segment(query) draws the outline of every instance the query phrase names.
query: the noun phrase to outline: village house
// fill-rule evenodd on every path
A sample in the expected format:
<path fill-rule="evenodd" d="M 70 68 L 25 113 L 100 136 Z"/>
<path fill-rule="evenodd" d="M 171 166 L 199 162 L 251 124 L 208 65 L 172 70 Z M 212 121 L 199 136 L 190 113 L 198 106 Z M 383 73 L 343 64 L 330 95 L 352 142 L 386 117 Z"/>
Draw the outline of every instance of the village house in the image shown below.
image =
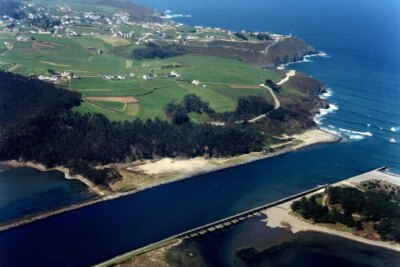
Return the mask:
<path fill-rule="evenodd" d="M 16 40 L 20 42 L 26 42 L 26 43 L 30 41 L 32 39 L 30 37 L 22 36 L 17 36 Z"/>
<path fill-rule="evenodd" d="M 71 79 L 71 73 L 67 71 L 64 71 L 60 73 L 62 79 L 69 79 L 67 80 Z"/>
<path fill-rule="evenodd" d="M 194 85 L 199 86 L 200 85 L 200 81 L 198 80 L 193 80 L 191 84 Z"/>
<path fill-rule="evenodd" d="M 172 78 L 176 78 L 174 77 L 178 78 L 181 76 L 177 73 L 177 72 L 173 70 L 174 71 L 171 71 L 168 75 L 168 77 Z"/>
<path fill-rule="evenodd" d="M 146 74 L 145 75 L 144 74 L 142 78 L 145 80 L 151 80 L 152 78 L 150 75 Z"/>

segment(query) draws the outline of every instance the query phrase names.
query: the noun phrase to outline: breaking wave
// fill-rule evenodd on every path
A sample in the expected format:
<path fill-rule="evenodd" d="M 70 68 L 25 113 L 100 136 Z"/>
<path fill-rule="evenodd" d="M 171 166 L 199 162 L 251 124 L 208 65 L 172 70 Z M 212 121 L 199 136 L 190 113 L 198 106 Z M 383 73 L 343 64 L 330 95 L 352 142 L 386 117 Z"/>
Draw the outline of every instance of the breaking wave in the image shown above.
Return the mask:
<path fill-rule="evenodd" d="M 338 110 L 339 109 L 337 105 L 330 103 L 329 106 L 329 108 L 325 109 L 319 109 L 320 113 L 315 115 L 314 117 L 314 121 L 318 124 L 321 124 L 325 116 Z"/>
<path fill-rule="evenodd" d="M 322 99 L 326 99 L 330 98 L 333 94 L 333 91 L 329 88 L 327 88 L 326 92 L 318 96 Z"/>
<path fill-rule="evenodd" d="M 163 16 L 161 16 L 161 18 L 166 19 L 170 19 L 182 17 L 187 18 L 193 17 L 191 15 L 179 14 L 171 14 L 171 11 L 170 10 L 166 10 L 164 13 L 166 14 Z"/>

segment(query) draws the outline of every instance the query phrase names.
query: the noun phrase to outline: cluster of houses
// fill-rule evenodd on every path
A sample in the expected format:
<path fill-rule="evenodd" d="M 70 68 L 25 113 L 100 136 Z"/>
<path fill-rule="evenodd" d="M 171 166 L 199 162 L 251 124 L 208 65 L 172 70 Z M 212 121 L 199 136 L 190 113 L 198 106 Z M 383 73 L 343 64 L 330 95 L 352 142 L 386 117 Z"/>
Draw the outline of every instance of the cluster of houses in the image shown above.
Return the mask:
<path fill-rule="evenodd" d="M 18 35 L 16 38 L 17 41 L 22 42 L 23 42 L 27 43 L 32 41 L 33 40 L 29 37 L 21 35 Z"/>
<path fill-rule="evenodd" d="M 122 75 L 113 75 L 108 74 L 104 75 L 104 77 L 105 80 L 114 80 L 112 79 L 119 80 L 125 80 L 126 78 L 126 76 Z M 159 76 L 156 74 L 144 74 L 142 77 L 143 80 L 151 80 Z M 164 76 L 171 78 L 177 78 L 182 77 L 174 70 Z M 136 78 L 136 74 L 132 73 L 131 73 L 128 75 L 132 78 Z"/>
<path fill-rule="evenodd" d="M 124 80 L 127 78 L 123 75 L 112 75 L 106 74 L 105 76 L 104 74 L 104 79 L 107 80 L 111 80 L 115 79 L 120 80 Z M 132 73 L 130 75 L 132 78 Z"/>
<path fill-rule="evenodd" d="M 199 80 L 194 80 L 190 83 L 193 85 L 198 86 L 203 86 L 201 87 L 205 88 L 208 86 L 206 84 L 202 84 Z"/>
<path fill-rule="evenodd" d="M 67 71 L 62 71 L 64 72 L 57 73 L 50 76 L 40 75 L 38 77 L 39 80 L 45 81 L 49 81 L 54 82 L 62 80 L 79 79 L 80 79 L 80 76 L 75 74 L 73 74 Z"/>

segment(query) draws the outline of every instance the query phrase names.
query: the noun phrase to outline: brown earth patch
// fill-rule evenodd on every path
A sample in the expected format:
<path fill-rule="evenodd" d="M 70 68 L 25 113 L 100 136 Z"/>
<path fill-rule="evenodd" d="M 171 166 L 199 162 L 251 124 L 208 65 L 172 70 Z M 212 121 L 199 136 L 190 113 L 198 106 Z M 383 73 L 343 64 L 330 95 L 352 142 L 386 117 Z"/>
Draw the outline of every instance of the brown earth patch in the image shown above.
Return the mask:
<path fill-rule="evenodd" d="M 47 61 L 42 61 L 42 63 L 43 63 L 56 66 L 68 67 L 70 65 L 60 64 L 56 63 Z"/>
<path fill-rule="evenodd" d="M 55 48 L 57 44 L 53 43 L 44 42 L 40 42 L 34 41 L 36 42 L 33 42 L 32 46 L 35 48 L 44 49 Z"/>
<path fill-rule="evenodd" d="M 113 102 L 132 103 L 138 103 L 138 100 L 131 96 L 127 96 L 129 97 L 86 97 L 88 100 L 92 101 L 96 101 Z"/>

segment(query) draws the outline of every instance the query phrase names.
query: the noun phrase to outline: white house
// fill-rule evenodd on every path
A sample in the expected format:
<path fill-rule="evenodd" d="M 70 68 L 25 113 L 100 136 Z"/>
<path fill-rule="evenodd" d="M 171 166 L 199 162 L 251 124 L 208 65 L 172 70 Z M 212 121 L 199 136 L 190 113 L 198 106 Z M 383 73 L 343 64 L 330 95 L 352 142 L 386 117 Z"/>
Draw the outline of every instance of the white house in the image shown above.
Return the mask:
<path fill-rule="evenodd" d="M 200 81 L 198 80 L 194 80 L 193 79 L 192 84 L 197 86 L 200 85 Z"/>
<path fill-rule="evenodd" d="M 180 76 L 174 69 L 173 72 L 172 70 L 168 76 L 171 77 L 180 77 Z"/>
<path fill-rule="evenodd" d="M 150 75 L 146 74 L 145 75 L 144 74 L 142 78 L 145 80 L 151 80 L 152 78 Z"/>
<path fill-rule="evenodd" d="M 61 72 L 60 74 L 62 78 L 67 78 L 68 80 L 71 76 L 70 72 L 66 71 Z"/>
<path fill-rule="evenodd" d="M 104 77 L 106 80 L 110 80 L 114 78 L 113 77 L 112 75 L 104 75 Z"/>

